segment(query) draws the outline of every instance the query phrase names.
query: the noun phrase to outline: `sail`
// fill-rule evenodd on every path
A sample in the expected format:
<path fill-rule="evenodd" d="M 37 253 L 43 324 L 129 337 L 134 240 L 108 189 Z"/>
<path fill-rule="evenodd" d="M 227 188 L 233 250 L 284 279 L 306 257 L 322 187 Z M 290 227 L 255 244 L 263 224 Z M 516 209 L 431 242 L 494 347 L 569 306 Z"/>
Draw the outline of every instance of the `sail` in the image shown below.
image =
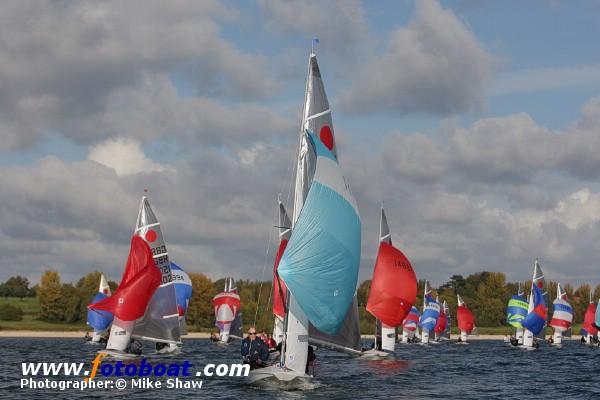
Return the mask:
<path fill-rule="evenodd" d="M 444 308 L 440 308 L 440 312 L 436 324 L 433 331 L 439 335 L 441 335 L 446 331 L 447 323 L 447 317 L 443 309 Z"/>
<path fill-rule="evenodd" d="M 595 319 L 594 326 L 598 329 L 600 329 L 600 307 L 597 306 L 595 314 Z M 600 304 L 600 299 L 598 302 L 599 306 Z"/>
<path fill-rule="evenodd" d="M 517 295 L 513 295 L 508 303 L 507 312 L 507 323 L 516 328 L 523 328 L 522 324 L 522 320 L 527 316 L 529 306 L 527 301 L 524 297 Z"/>
<path fill-rule="evenodd" d="M 357 299 L 355 295 L 340 328 L 337 333 L 334 335 L 327 334 L 317 329 L 313 324 L 309 324 L 309 342 L 318 345 L 334 349 L 350 351 L 360 351 L 362 347 L 359 326 L 359 317 Z"/>
<path fill-rule="evenodd" d="M 434 329 L 440 314 L 440 305 L 432 299 L 428 301 L 427 305 L 420 318 L 418 326 L 424 329 L 430 331 Z"/>
<path fill-rule="evenodd" d="M 545 325 L 547 317 L 547 309 L 544 298 L 543 293 L 539 285 L 532 285 L 533 303 L 533 308 L 528 314 L 522 322 L 523 327 L 530 331 L 535 335 L 538 335 L 543 329 Z"/>
<path fill-rule="evenodd" d="M 243 339 L 243 314 L 240 309 L 240 311 L 238 311 L 234 319 L 231 324 L 230 331 L 230 336 L 237 339 Z"/>
<path fill-rule="evenodd" d="M 146 196 L 142 197 L 136 225 L 135 234 L 144 239 L 152 251 L 155 266 L 161 273 L 162 277 L 160 286 L 154 294 L 143 317 L 136 322 L 133 332 L 133 336 L 157 342 L 180 343 L 180 329 L 176 295 L 168 253 L 163 236 L 161 226 L 152 209 Z"/>
<path fill-rule="evenodd" d="M 568 330 L 571 326 L 573 317 L 573 310 L 570 304 L 565 300 L 559 297 L 553 302 L 554 310 L 553 315 L 549 325 L 557 331 L 564 332 Z"/>
<path fill-rule="evenodd" d="M 171 271 L 175 289 L 178 313 L 179 316 L 180 334 L 183 335 L 187 334 L 187 326 L 185 317 L 192 294 L 192 283 L 190 278 L 186 272 L 179 266 L 173 262 L 171 262 Z"/>
<path fill-rule="evenodd" d="M 415 303 L 417 290 L 417 281 L 415 273 L 409 261 L 401 251 L 383 240 L 380 244 L 366 309 L 385 324 L 391 327 L 396 327 L 400 325 Z"/>
<path fill-rule="evenodd" d="M 279 278 L 278 271 L 279 262 L 285 250 L 291 234 L 291 227 L 292 225 L 283 204 L 279 200 L 279 232 L 280 244 L 275 258 L 273 274 L 274 272 L 273 281 L 273 314 L 281 320 L 285 318 L 285 307 L 287 288 L 284 282 Z"/>
<path fill-rule="evenodd" d="M 594 326 L 597 308 L 596 303 L 591 302 L 588 306 L 584 315 L 584 320 L 582 326 L 582 331 L 583 329 L 590 335 L 594 335 L 598 334 L 598 327 Z"/>
<path fill-rule="evenodd" d="M 444 332 L 444 335 L 448 338 L 450 338 L 451 332 L 451 325 L 452 321 L 450 312 L 449 307 L 446 300 L 445 299 L 442 306 L 442 310 L 444 311 L 447 320 L 446 324 L 446 328 Z"/>
<path fill-rule="evenodd" d="M 465 331 L 468 335 L 473 331 L 474 325 L 474 317 L 472 313 L 466 305 L 459 305 L 457 308 L 457 324 L 460 331 Z"/>
<path fill-rule="evenodd" d="M 418 310 L 414 305 L 405 319 L 403 323 L 403 328 L 406 330 L 411 331 L 415 331 L 420 318 L 420 315 Z"/>
<path fill-rule="evenodd" d="M 349 186 L 344 178 L 334 153 L 311 132 L 307 131 L 311 146 L 317 155 L 315 174 L 302 210 L 292 232 L 289 242 L 278 267 L 279 274 L 311 323 L 322 332 L 334 336 L 340 328 L 353 299 L 358 278 L 361 244 L 361 225 L 357 207 Z"/>
<path fill-rule="evenodd" d="M 114 317 L 113 314 L 107 311 L 88 309 L 87 315 L 87 319 L 86 323 L 93 328 L 97 332 L 101 332 L 105 330 L 109 327 L 112 322 Z M 98 302 L 110 296 L 112 293 L 103 273 L 101 276 L 98 293 L 97 293 L 89 304 L 93 304 Z"/>
<path fill-rule="evenodd" d="M 151 298 L 159 286 L 161 281 L 161 275 L 159 270 L 154 267 L 154 262 L 150 248 L 147 243 L 137 236 L 133 236 L 129 255 L 122 280 L 114 295 L 103 299 L 95 303 L 89 305 L 88 308 L 94 310 L 106 311 L 111 313 L 122 321 L 134 321 L 143 315 L 148 305 Z"/>
<path fill-rule="evenodd" d="M 213 306 L 215 314 L 215 324 L 222 332 L 225 331 L 229 335 L 230 327 L 241 307 L 240 297 L 237 293 L 233 285 L 233 280 L 229 277 L 226 281 L 224 291 L 213 297 Z"/>
<path fill-rule="evenodd" d="M 423 310 L 425 310 L 426 306 L 429 301 L 433 301 L 433 297 L 431 295 L 432 291 L 429 282 L 426 280 L 424 284 L 424 291 L 423 306 Z"/>

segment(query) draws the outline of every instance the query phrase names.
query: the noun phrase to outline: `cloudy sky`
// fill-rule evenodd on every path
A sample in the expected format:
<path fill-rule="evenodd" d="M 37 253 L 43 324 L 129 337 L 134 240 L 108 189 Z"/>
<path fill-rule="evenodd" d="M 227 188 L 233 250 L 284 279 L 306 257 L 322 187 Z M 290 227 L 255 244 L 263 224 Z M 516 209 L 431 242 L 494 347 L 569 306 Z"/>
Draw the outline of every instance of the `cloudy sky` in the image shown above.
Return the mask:
<path fill-rule="evenodd" d="M 394 241 L 408 255 L 418 275 L 440 285 L 452 274 L 467 274 L 483 270 L 504 271 L 512 281 L 529 279 L 534 258 L 539 257 L 548 278 L 575 284 L 600 282 L 600 49 L 600 3 L 593 1 L 425 1 L 209 1 L 15 1 L 0 4 L 0 280 L 18 273 L 37 281 L 44 268 L 53 267 L 69 282 L 96 268 L 115 280 L 120 278 L 143 189 L 148 188 L 153 209 L 161 221 L 171 257 L 188 270 L 217 278 L 228 275 L 254 279 L 269 279 L 276 242 L 277 195 L 288 202 L 311 37 L 319 36 L 318 58 L 332 108 L 340 161 L 357 199 L 363 222 L 361 280 L 370 277 L 377 247 L 379 207 L 384 200 Z"/>

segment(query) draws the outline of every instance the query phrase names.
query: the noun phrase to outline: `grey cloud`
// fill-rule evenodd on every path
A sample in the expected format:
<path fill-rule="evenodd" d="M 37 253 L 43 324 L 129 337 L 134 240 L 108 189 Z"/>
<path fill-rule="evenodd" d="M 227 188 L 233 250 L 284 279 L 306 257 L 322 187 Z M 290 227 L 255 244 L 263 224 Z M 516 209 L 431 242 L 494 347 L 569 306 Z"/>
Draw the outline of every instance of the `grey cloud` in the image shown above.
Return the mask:
<path fill-rule="evenodd" d="M 76 128 L 89 123 L 88 117 L 104 112 L 109 106 L 108 99 L 117 92 L 137 87 L 145 74 L 165 74 L 178 70 L 199 87 L 199 94 L 221 95 L 244 98 L 269 96 L 280 86 L 265 74 L 266 58 L 242 52 L 220 36 L 220 21 L 229 21 L 236 13 L 221 3 L 210 1 L 146 2 L 51 2 L 12 1 L 4 3 L 0 22 L 0 124 L 3 140 L 0 146 L 7 148 L 30 145 L 41 135 L 49 131 L 60 131 L 73 139 L 86 140 Z"/>
<path fill-rule="evenodd" d="M 381 55 L 368 62 L 356 78 L 354 85 L 341 95 L 340 101 L 343 111 L 362 114 L 376 112 L 402 114 L 417 112 L 444 114 L 465 111 L 479 107 L 483 104 L 483 96 L 486 86 L 492 57 L 482 47 L 476 38 L 450 10 L 444 9 L 434 0 L 417 1 L 416 15 L 407 27 L 401 28 L 391 33 L 388 49 Z"/>

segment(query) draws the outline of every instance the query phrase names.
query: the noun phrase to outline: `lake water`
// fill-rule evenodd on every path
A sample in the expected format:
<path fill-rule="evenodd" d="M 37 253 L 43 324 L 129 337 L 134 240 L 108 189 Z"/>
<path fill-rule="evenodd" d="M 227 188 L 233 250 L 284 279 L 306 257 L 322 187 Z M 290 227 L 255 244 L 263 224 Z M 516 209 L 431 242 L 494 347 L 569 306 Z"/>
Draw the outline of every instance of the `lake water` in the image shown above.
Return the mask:
<path fill-rule="evenodd" d="M 315 371 L 317 386 L 314 390 L 299 392 L 283 392 L 245 387 L 241 378 L 202 378 L 202 389 L 139 389 L 82 391 L 34 390 L 20 388 L 21 362 L 86 362 L 86 369 L 98 349 L 75 339 L 24 339 L 0 339 L 0 399 L 39 399 L 103 398 L 122 399 L 127 398 L 148 399 L 217 398 L 256 399 L 434 399 L 587 399 L 600 398 L 600 349 L 583 346 L 574 340 L 561 349 L 543 346 L 537 351 L 526 351 L 505 346 L 502 341 L 476 340 L 465 346 L 452 343 L 424 347 L 417 345 L 397 345 L 397 361 L 364 361 L 326 350 L 318 350 Z M 239 342 L 224 348 L 199 339 L 184 341 L 185 351 L 178 356 L 166 357 L 149 356 L 147 361 L 168 363 L 190 361 L 194 371 L 208 363 L 239 363 Z"/>

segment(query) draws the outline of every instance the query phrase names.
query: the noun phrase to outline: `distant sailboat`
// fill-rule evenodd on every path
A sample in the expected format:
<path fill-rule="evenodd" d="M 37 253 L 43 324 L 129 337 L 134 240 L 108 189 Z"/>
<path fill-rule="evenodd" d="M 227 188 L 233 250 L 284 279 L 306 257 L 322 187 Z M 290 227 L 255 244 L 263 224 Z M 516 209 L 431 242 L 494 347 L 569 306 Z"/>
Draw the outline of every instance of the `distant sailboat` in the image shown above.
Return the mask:
<path fill-rule="evenodd" d="M 187 273 L 178 265 L 173 262 L 170 262 L 172 277 L 174 283 L 177 305 L 180 335 L 187 335 L 187 326 L 185 317 L 192 294 L 192 283 Z M 166 346 L 157 343 L 157 351 L 160 353 L 172 353 L 180 350 L 180 346 L 174 343 L 170 343 Z"/>
<path fill-rule="evenodd" d="M 330 110 L 315 53 L 310 52 L 304 108 L 297 152 L 297 163 L 291 236 L 279 263 L 278 274 L 288 288 L 284 328 L 285 332 L 279 364 L 251 371 L 247 381 L 251 384 L 289 389 L 307 388 L 313 377 L 307 374 L 308 341 L 345 351 L 360 353 L 360 338 L 358 330 L 358 314 L 355 298 L 361 247 L 361 225 L 357 207 L 349 186 L 343 175 L 338 162 Z"/>
<path fill-rule="evenodd" d="M 448 321 L 448 317 L 444 308 L 442 304 L 440 307 L 440 313 L 438 319 L 434 328 L 434 340 L 438 342 L 445 338 L 445 334 L 447 329 Z M 439 305 L 439 301 L 437 298 L 436 301 Z"/>
<path fill-rule="evenodd" d="M 420 318 L 418 325 L 421 329 L 421 344 L 427 344 L 431 341 L 429 339 L 430 331 L 434 330 L 438 320 L 440 312 L 440 305 L 435 301 L 433 299 L 431 295 L 431 289 L 427 280 L 426 279 L 424 287 L 424 298 L 423 311 Z"/>
<path fill-rule="evenodd" d="M 475 326 L 474 321 L 474 317 L 472 313 L 468 308 L 466 304 L 461 297 L 457 293 L 457 323 L 460 334 L 459 342 L 464 344 L 468 343 L 468 336 L 473 330 Z"/>
<path fill-rule="evenodd" d="M 534 343 L 534 336 L 542 335 L 546 324 L 547 316 L 547 309 L 545 297 L 546 293 L 545 282 L 544 275 L 537 259 L 534 264 L 534 272 L 531 287 L 531 292 L 529 298 L 528 315 L 523 319 L 522 324 L 525 329 L 524 331 L 523 348 L 530 350 L 534 349 L 538 347 L 537 343 Z"/>
<path fill-rule="evenodd" d="M 507 322 L 515 328 L 515 344 L 523 344 L 523 338 L 524 330 L 522 324 L 523 319 L 527 316 L 529 305 L 521 290 L 521 286 L 519 282 L 518 287 L 518 294 L 511 297 L 508 303 L 507 312 Z"/>
<path fill-rule="evenodd" d="M 585 330 L 586 333 L 585 338 L 585 343 L 589 345 L 595 344 L 599 329 L 595 325 L 595 320 L 597 308 L 596 304 L 593 299 L 591 291 L 590 293 L 589 303 L 584 316 L 584 320 L 582 326 L 582 330 Z"/>
<path fill-rule="evenodd" d="M 367 303 L 366 308 L 377 320 L 377 327 L 382 341 L 375 349 L 391 352 L 395 351 L 395 344 L 397 337 L 396 330 L 407 316 L 416 300 L 417 284 L 416 276 L 410 262 L 402 252 L 392 245 L 391 236 L 384 209 L 381 208 L 379 244 L 379 248 Z"/>
<path fill-rule="evenodd" d="M 554 328 L 554 332 L 552 344 L 555 346 L 562 346 L 562 341 L 563 333 L 569 330 L 571 326 L 573 317 L 573 310 L 571 306 L 567 301 L 567 296 L 566 292 L 562 291 L 560 283 L 557 286 L 557 296 L 553 303 L 554 307 L 553 315 L 549 325 Z"/>
<path fill-rule="evenodd" d="M 233 278 L 226 278 L 225 283 L 224 290 L 213 298 L 213 304 L 215 316 L 215 325 L 220 329 L 219 340 L 222 343 L 229 343 L 233 324 L 235 329 L 234 321 L 240 312 L 241 304 L 240 297 L 235 286 Z M 234 334 L 233 336 L 239 337 L 239 334 Z"/>
<path fill-rule="evenodd" d="M 90 343 L 96 344 L 100 344 L 103 336 L 106 333 L 112 322 L 114 317 L 112 313 L 108 311 L 97 310 L 93 309 L 88 309 L 87 318 L 87 324 L 93 328 L 94 330 Z M 111 296 L 111 291 L 103 273 L 101 276 L 98 292 L 89 304 L 94 304 Z"/>
<path fill-rule="evenodd" d="M 403 322 L 403 327 L 402 338 L 401 343 L 408 343 L 412 342 L 414 337 L 417 330 L 417 325 L 420 319 L 420 315 L 418 310 L 414 305 L 407 316 Z"/>
<path fill-rule="evenodd" d="M 280 243 L 275 258 L 273 273 L 273 305 L 274 321 L 273 338 L 277 344 L 282 343 L 284 332 L 284 322 L 286 311 L 286 302 L 287 288 L 284 282 L 280 278 L 277 270 L 279 265 L 280 260 L 284 252 L 290 237 L 292 224 L 288 216 L 283 203 L 279 200 L 279 237 Z"/>

